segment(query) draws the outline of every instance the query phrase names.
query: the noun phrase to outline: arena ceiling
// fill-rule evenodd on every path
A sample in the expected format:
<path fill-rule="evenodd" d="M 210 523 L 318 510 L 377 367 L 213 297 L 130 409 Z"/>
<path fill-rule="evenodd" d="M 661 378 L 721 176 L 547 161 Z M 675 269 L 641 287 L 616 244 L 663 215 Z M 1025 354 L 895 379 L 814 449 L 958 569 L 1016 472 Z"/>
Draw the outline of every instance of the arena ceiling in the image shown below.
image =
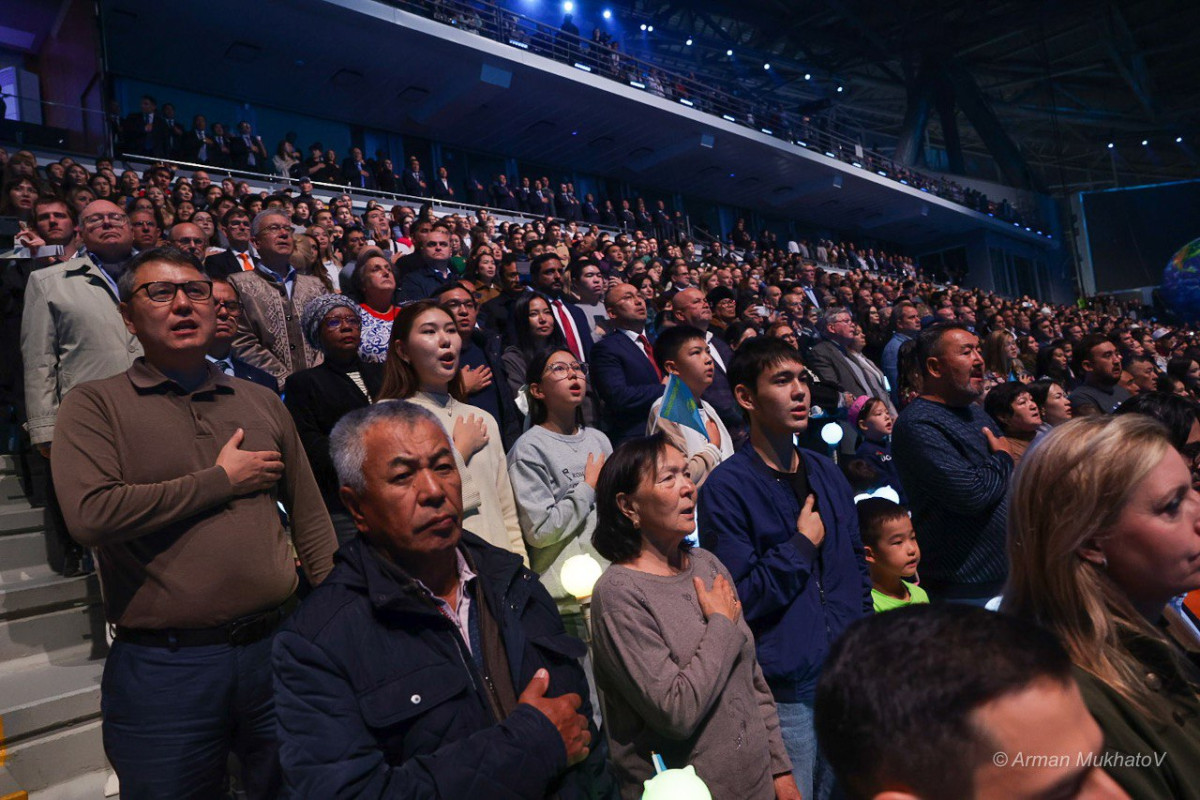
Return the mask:
<path fill-rule="evenodd" d="M 1200 26 L 1200 3 L 1156 0 L 969 2 L 954 0 L 741 0 L 737 4 L 712 0 L 636 0 L 624 6 L 633 19 L 645 19 L 656 28 L 642 43 L 675 70 L 737 70 L 742 89 L 788 109 L 812 109 L 884 150 L 921 143 L 921 105 L 927 107 L 927 140 L 940 147 L 958 131 L 967 172 L 1011 182 L 1022 169 L 1029 185 L 1054 192 L 1195 178 L 1200 168 L 1200 52 L 1190 37 Z"/>

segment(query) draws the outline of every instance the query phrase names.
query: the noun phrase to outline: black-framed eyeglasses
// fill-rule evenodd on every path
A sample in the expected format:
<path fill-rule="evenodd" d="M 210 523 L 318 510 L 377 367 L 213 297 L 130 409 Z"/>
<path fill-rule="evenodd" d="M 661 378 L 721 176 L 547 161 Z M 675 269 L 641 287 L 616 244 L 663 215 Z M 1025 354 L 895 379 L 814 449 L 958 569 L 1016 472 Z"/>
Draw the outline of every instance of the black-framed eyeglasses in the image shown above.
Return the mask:
<path fill-rule="evenodd" d="M 167 303 L 172 301 L 181 289 L 188 299 L 194 301 L 206 301 L 212 298 L 213 286 L 212 281 L 194 280 L 183 282 L 153 281 L 140 285 L 133 290 L 133 295 L 143 290 L 151 301 L 159 303 Z"/>
<path fill-rule="evenodd" d="M 588 365 L 584 363 L 573 362 L 567 363 L 563 362 L 559 362 L 546 367 L 546 373 L 556 380 L 563 380 L 573 373 L 577 373 L 585 378 L 588 374 Z"/>
<path fill-rule="evenodd" d="M 442 305 L 447 309 L 452 311 L 461 308 L 475 309 L 477 306 L 476 300 L 450 300 L 444 301 Z"/>
<path fill-rule="evenodd" d="M 218 310 L 224 308 L 229 314 L 238 314 L 243 310 L 243 305 L 240 301 L 234 300 L 216 300 L 214 303 L 214 307 Z"/>

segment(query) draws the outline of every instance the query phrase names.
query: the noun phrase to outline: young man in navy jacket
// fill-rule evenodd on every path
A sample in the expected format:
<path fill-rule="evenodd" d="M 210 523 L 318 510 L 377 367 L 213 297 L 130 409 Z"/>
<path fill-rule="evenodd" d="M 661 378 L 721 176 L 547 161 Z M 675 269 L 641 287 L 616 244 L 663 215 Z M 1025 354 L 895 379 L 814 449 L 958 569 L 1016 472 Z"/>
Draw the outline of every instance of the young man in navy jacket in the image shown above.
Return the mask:
<path fill-rule="evenodd" d="M 851 488 L 837 466 L 827 457 L 796 447 L 794 437 L 807 429 L 810 392 L 807 374 L 795 351 L 780 340 L 763 337 L 746 342 L 734 355 L 728 374 L 735 398 L 750 422 L 750 440 L 711 473 L 701 489 L 699 499 L 700 545 L 716 554 L 733 575 L 745 617 L 755 636 L 759 662 L 776 701 L 783 735 L 801 793 L 806 798 L 828 799 L 833 789 L 833 772 L 817 751 L 812 708 L 818 674 L 833 642 L 853 621 L 872 612 L 871 584 L 859 533 Z"/>

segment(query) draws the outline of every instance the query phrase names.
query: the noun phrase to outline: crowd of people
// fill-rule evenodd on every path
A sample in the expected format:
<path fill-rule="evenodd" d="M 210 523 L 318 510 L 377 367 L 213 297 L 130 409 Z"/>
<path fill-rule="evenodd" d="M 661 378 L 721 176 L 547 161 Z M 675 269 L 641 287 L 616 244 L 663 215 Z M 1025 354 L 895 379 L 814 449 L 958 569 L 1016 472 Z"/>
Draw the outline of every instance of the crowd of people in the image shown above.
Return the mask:
<path fill-rule="evenodd" d="M 1142 321 L 1140 308 L 1095 302 L 1061 306 L 924 281 L 908 258 L 849 243 L 777 243 L 739 227 L 729 249 L 634 229 L 614 235 L 561 216 L 521 224 L 374 204 L 357 214 L 349 196 L 253 192 L 160 165 L 110 178 L 108 193 L 79 194 L 97 178 L 64 163 L 59 184 L 22 151 L 6 161 L 3 202 L 26 224 L 4 266 L 5 392 L 26 432 L 20 459 L 32 500 L 50 511 L 51 558 L 65 575 L 97 570 L 114 639 L 102 687 L 105 749 L 129 797 L 214 797 L 236 784 L 251 797 L 610 797 L 639 798 L 660 769 L 692 766 L 716 798 L 1192 797 L 1200 793 L 1200 634 L 1182 596 L 1200 587 L 1200 353 L 1191 330 Z M 163 219 L 166 197 L 191 204 L 189 219 Z M 1004 768 L 992 753 L 1045 757 Z M 579 588 L 580 563 L 600 578 Z"/>

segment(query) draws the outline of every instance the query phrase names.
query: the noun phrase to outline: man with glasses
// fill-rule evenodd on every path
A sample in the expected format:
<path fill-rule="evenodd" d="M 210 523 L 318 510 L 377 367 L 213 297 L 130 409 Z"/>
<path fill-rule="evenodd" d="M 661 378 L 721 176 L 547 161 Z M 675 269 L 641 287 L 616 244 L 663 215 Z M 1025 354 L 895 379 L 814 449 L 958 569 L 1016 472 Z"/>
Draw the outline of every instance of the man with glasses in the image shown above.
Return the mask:
<path fill-rule="evenodd" d="M 330 571 L 335 544 L 333 530 L 291 417 L 275 395 L 248 381 L 232 380 L 205 360 L 217 325 L 212 284 L 189 256 L 166 246 L 135 257 L 119 281 L 120 316 L 146 353 L 124 372 L 80 386 L 64 399 L 52 468 L 72 536 L 98 553 L 107 621 L 116 629 L 102 684 L 103 732 L 106 753 L 129 797 L 216 797 L 222 794 L 230 750 L 238 754 L 248 797 L 274 798 L 280 787 L 270 657 L 274 630 L 298 603 L 293 545 L 308 581 L 318 585 Z M 277 504 L 288 512 L 290 532 L 283 528 Z"/>
<path fill-rule="evenodd" d="M 232 344 L 237 332 L 238 322 L 242 312 L 242 305 L 236 289 L 224 278 L 213 278 L 212 300 L 216 316 L 216 329 L 207 353 L 207 359 L 226 375 L 251 381 L 273 391 L 277 391 L 277 381 L 271 374 L 240 359 L 233 352 Z"/>
<path fill-rule="evenodd" d="M 252 238 L 258 254 L 254 269 L 233 274 L 228 279 L 241 297 L 242 313 L 238 320 L 238 333 L 234 340 L 234 350 L 248 363 L 272 374 L 277 380 L 280 389 L 289 374 L 319 364 L 322 356 L 303 336 L 299 312 L 311 300 L 325 293 L 324 286 L 316 276 L 299 274 L 289 263 L 294 247 L 293 227 L 287 214 L 278 208 L 259 212 L 252 224 Z"/>
<path fill-rule="evenodd" d="M 421 260 L 421 265 L 404 274 L 397 290 L 397 304 L 424 299 L 431 296 L 437 288 L 451 278 L 453 272 L 450 261 L 452 255 L 450 229 L 443 223 L 439 222 L 434 224 L 428 233 L 421 239 L 417 253 Z"/>
<path fill-rule="evenodd" d="M 207 238 L 203 230 L 193 223 L 182 222 L 176 224 L 169 229 L 168 234 L 169 242 L 195 258 L 198 264 L 203 264 L 205 259 L 205 253 L 207 249 Z"/>
<path fill-rule="evenodd" d="M 253 270 L 256 255 L 251 242 L 251 219 L 248 213 L 239 207 L 235 207 L 225 213 L 221 221 L 221 230 L 228 244 L 228 249 L 223 252 L 215 254 L 204 260 L 205 269 L 208 274 L 214 276 L 226 276 L 240 272 Z"/>

